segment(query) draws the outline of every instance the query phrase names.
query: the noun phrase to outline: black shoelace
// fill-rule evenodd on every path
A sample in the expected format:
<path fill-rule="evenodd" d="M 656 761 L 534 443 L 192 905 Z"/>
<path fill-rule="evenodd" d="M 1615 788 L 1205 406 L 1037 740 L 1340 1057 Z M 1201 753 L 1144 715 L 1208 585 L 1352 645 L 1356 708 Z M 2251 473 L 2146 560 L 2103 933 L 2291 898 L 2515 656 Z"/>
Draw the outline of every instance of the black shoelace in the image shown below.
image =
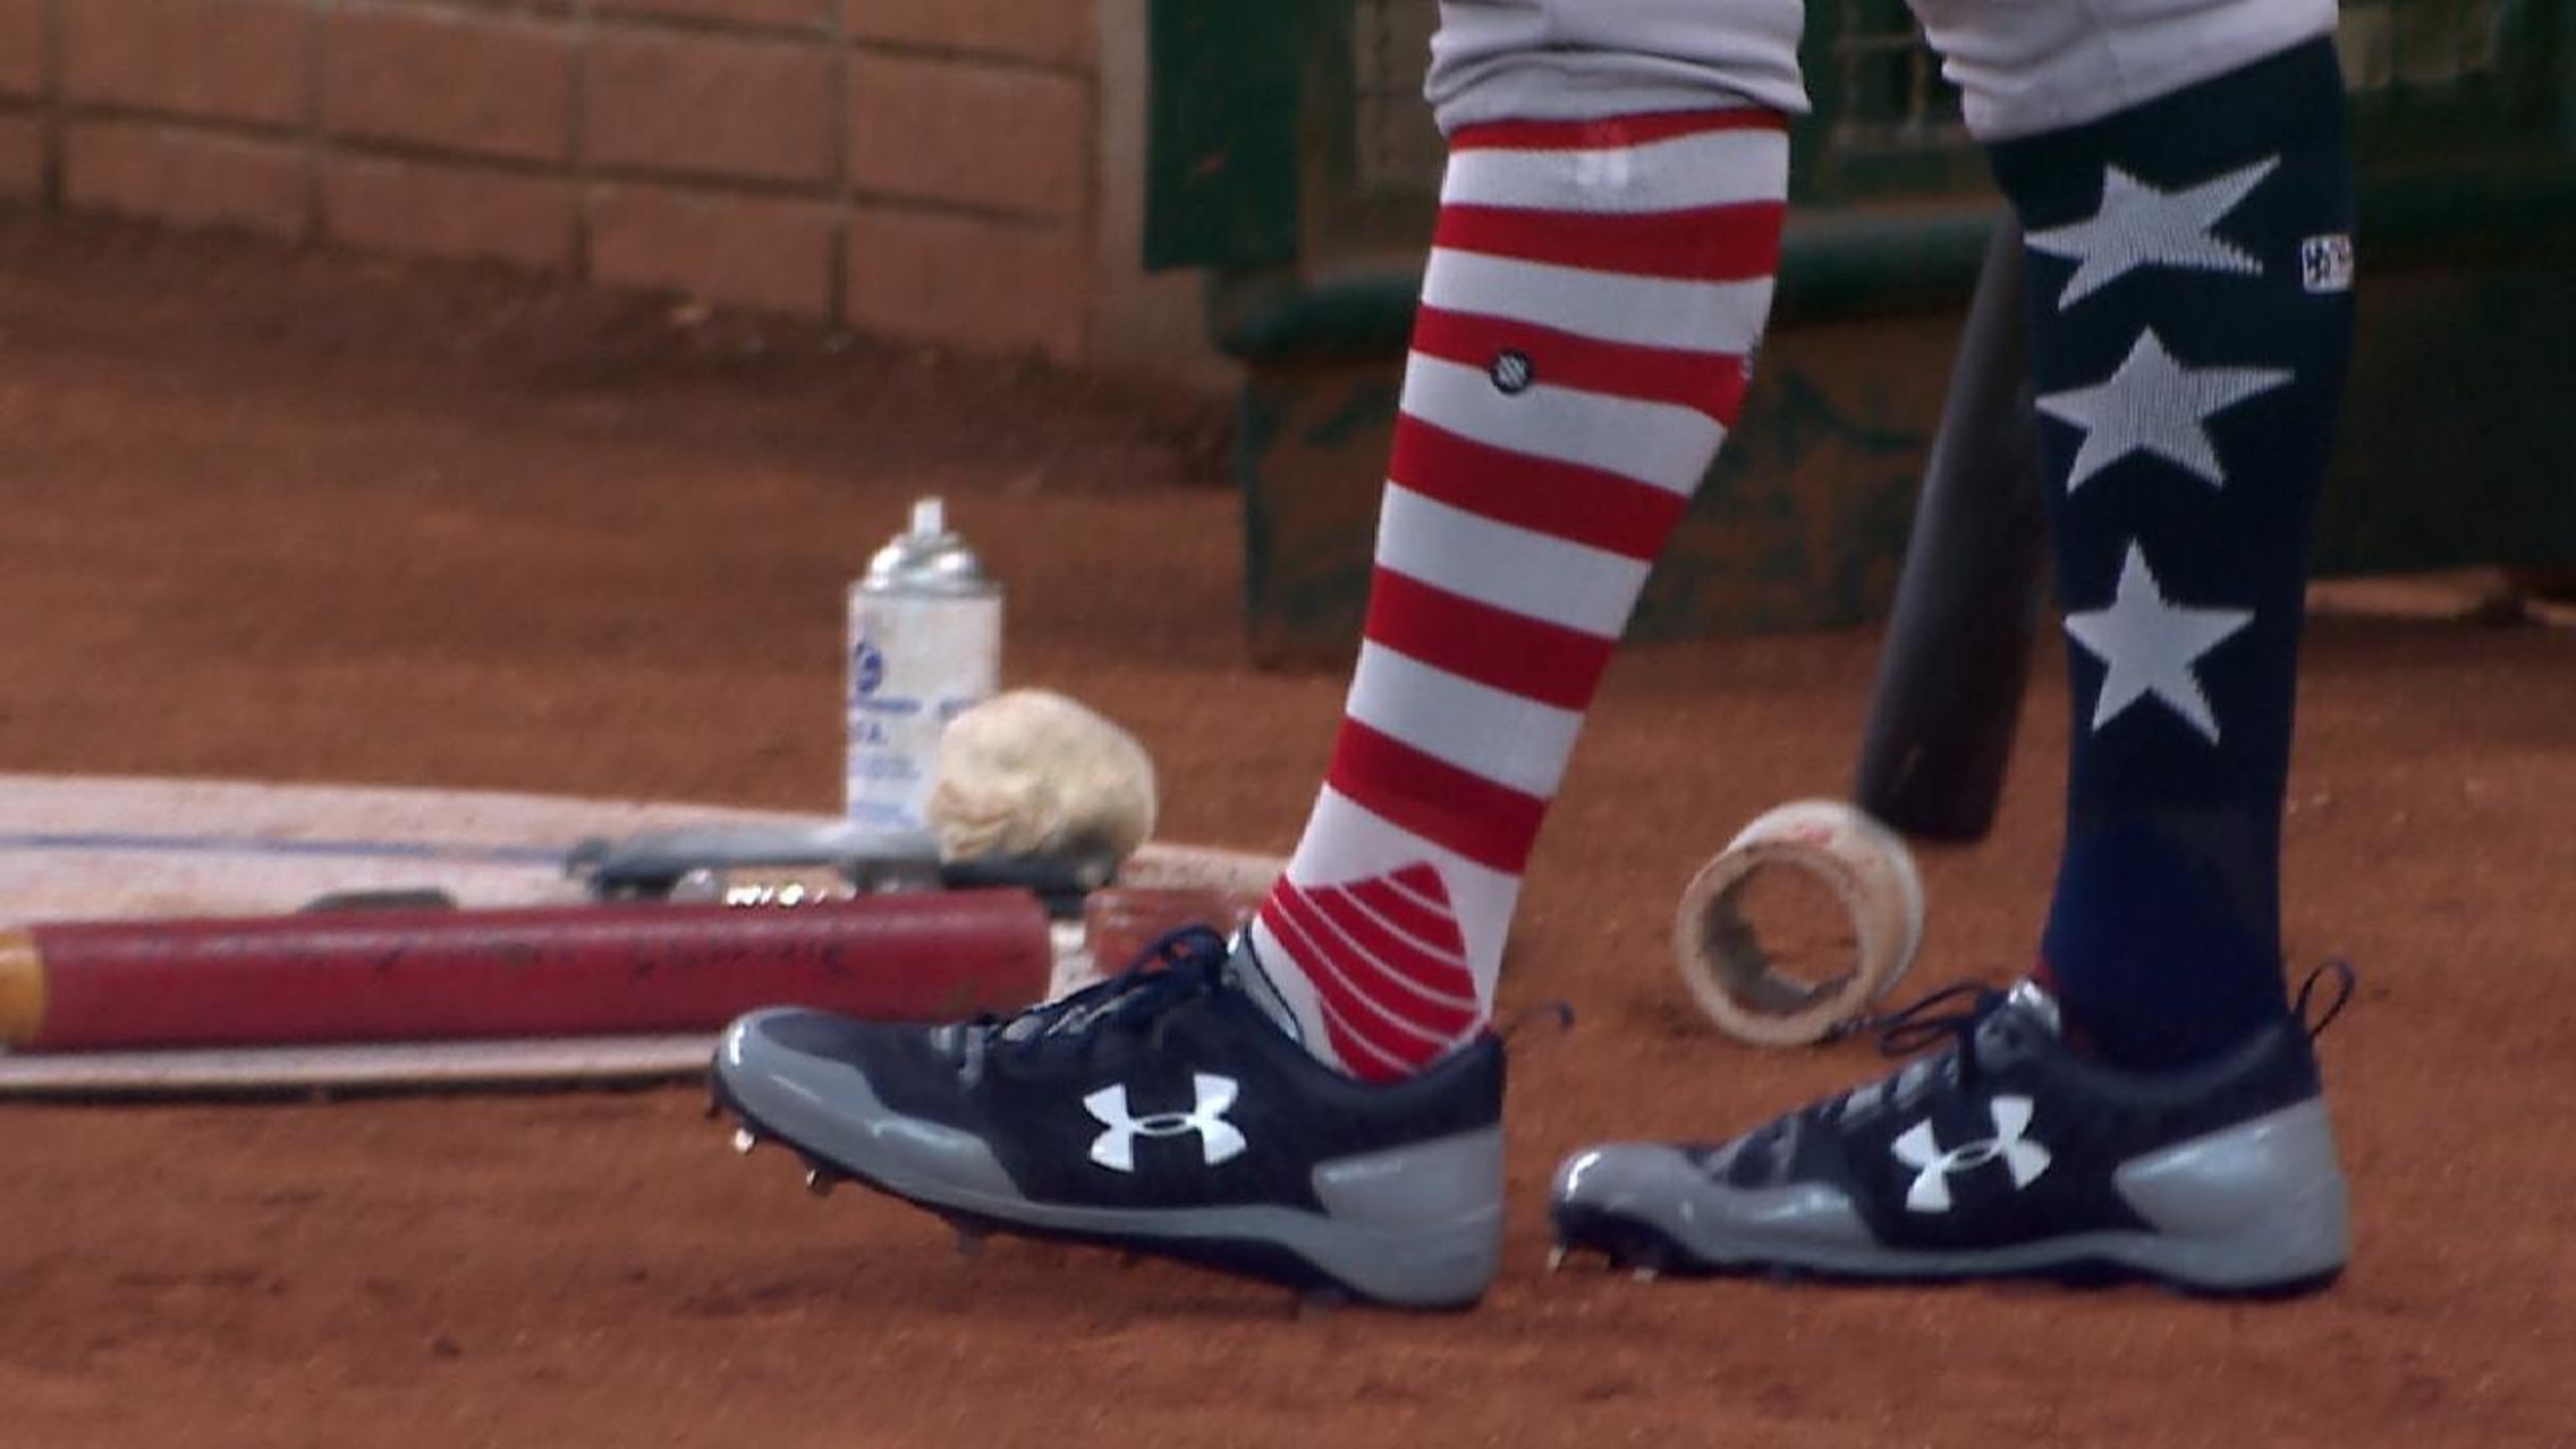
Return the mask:
<path fill-rule="evenodd" d="M 1973 1086 L 1978 1065 L 1974 1038 L 1984 1022 L 2007 1002 L 2009 993 L 1972 980 L 1941 988 L 1900 1009 L 1855 1021 L 1847 1033 L 1875 1032 L 1877 1054 L 1890 1059 L 1910 1057 L 1946 1040 L 1946 1050 L 1910 1063 L 1888 1078 L 1865 1083 L 1825 1100 L 1810 1109 L 1820 1120 L 1830 1122 L 1851 1111 L 1870 1109 L 1891 1093 L 1900 1101 L 1912 1100 L 1935 1074 L 1954 1069 L 1961 1086 Z"/>
<path fill-rule="evenodd" d="M 1044 1041 L 1088 1034 L 1104 1025 L 1119 1026 L 1161 1022 L 1172 1007 L 1216 989 L 1231 952 L 1226 938 L 1209 927 L 1194 924 L 1164 934 L 1118 975 L 1061 998 L 1033 1006 L 1008 1017 L 985 1015 L 967 1023 L 963 1033 L 966 1071 L 970 1076 L 980 1071 L 982 1058 L 995 1049 L 1028 1052 Z"/>
<path fill-rule="evenodd" d="M 2304 979 L 2295 996 L 2292 1011 L 2312 1041 L 2323 1035 L 2352 1001 L 2357 990 L 2357 973 L 2346 958 L 2329 958 Z M 2330 983 L 2334 993 L 2319 1010 L 2317 1004 L 2320 982 Z"/>
<path fill-rule="evenodd" d="M 1809 1109 L 1821 1120 L 1830 1122 L 1855 1109 L 1866 1109 L 1890 1094 L 1901 1102 L 1912 1100 L 1935 1074 L 1951 1070 L 1962 1089 L 1973 1089 L 1981 1063 L 1974 1042 L 1985 1022 L 2011 999 L 2010 993 L 1972 980 L 1937 990 L 1900 1009 L 1854 1021 L 1842 1034 L 1877 1033 L 1876 1049 L 1882 1057 L 1902 1059 L 1947 1041 L 1947 1049 L 1907 1065 L 1890 1078 L 1860 1085 Z M 2312 1041 L 2328 1029 L 2351 1001 L 2356 991 L 2356 973 L 2347 960 L 2333 957 L 2310 973 L 2296 992 L 2291 1013 Z"/>

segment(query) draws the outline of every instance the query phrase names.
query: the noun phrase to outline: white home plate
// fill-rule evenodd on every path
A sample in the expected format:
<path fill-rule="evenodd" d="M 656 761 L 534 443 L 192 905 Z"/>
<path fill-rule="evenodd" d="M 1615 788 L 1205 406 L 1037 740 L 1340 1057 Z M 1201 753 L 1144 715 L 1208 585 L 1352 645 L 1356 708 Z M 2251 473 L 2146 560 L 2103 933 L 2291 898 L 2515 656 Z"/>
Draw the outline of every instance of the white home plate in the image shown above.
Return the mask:
<path fill-rule="evenodd" d="M 580 903 L 584 892 L 563 873 L 564 854 L 580 841 L 692 824 L 821 824 L 827 817 L 709 806 L 412 789 L 0 774 L 0 927 L 38 922 L 284 913 L 331 893 L 439 890 L 474 908 Z M 705 1069 L 711 1034 L 289 1048 L 0 1054 L 0 1096 L 79 1096 L 411 1088 L 650 1080 L 693 1076 Z M 1121 870 L 1122 884 L 1260 890 L 1281 868 L 1274 857 L 1151 843 Z M 1057 926 L 1057 993 L 1094 978 L 1077 925 Z"/>

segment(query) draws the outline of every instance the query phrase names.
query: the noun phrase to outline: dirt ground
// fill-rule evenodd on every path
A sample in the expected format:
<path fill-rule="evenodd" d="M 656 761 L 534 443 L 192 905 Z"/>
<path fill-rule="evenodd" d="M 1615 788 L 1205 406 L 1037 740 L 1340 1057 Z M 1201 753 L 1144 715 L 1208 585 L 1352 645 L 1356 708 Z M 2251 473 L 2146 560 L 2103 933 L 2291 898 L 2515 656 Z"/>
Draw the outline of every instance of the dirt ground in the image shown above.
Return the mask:
<path fill-rule="evenodd" d="M 2351 957 L 2361 997 L 2322 1044 L 2357 1196 L 2358 1261 L 2333 1292 L 2284 1305 L 2212 1306 L 2145 1291 L 1839 1289 L 1544 1272 L 1543 1184 L 1561 1152 L 1602 1134 L 1716 1135 L 1878 1068 L 1862 1046 L 1768 1055 L 1719 1041 L 1689 1010 L 1664 945 L 1677 889 L 1740 822 L 1785 795 L 1843 788 L 1874 651 L 1867 634 L 1633 649 L 1616 665 L 1535 864 L 1504 1002 L 1570 1001 L 1579 1024 L 1516 1038 L 1508 1270 L 1483 1310 L 1457 1317 L 1299 1311 L 1284 1293 L 1095 1253 L 1004 1242 L 961 1260 L 936 1222 L 851 1193 L 810 1201 L 783 1155 L 736 1160 L 690 1090 L 265 1105 L 0 1108 L 0 1443 L 11 1445 L 1205 1445 L 2576 1444 L 2576 1145 L 2576 731 L 2576 632 L 2336 620 L 2313 631 L 2287 867 L 2294 962 Z M 1218 411 L 1202 404 L 481 275 L 0 217 L 0 768 L 498 787 L 828 809 L 836 798 L 839 588 L 916 492 L 939 490 L 1012 588 L 1007 677 L 1084 696 L 1132 725 L 1159 759 L 1171 838 L 1284 850 L 1304 816 L 1339 704 L 1339 676 L 1255 673 L 1241 655 L 1237 507 L 1217 479 Z M 2018 972 L 2049 878 L 2065 731 L 2054 664 L 2042 669 L 1998 836 L 1927 860 L 1934 928 L 1918 984 Z"/>

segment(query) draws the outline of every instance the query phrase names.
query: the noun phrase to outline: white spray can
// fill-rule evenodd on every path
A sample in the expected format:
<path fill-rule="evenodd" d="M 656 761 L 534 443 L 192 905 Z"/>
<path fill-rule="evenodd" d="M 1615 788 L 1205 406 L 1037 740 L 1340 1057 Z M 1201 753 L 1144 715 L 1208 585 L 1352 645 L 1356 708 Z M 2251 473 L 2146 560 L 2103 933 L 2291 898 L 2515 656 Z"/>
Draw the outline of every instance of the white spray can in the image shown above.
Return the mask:
<path fill-rule="evenodd" d="M 847 596 L 845 811 L 853 824 L 867 830 L 925 830 L 925 808 L 933 782 L 941 733 L 954 715 L 994 694 L 998 687 L 1003 594 L 962 539 L 947 528 L 941 499 L 927 496 L 914 503 L 909 528 L 879 550 Z"/>

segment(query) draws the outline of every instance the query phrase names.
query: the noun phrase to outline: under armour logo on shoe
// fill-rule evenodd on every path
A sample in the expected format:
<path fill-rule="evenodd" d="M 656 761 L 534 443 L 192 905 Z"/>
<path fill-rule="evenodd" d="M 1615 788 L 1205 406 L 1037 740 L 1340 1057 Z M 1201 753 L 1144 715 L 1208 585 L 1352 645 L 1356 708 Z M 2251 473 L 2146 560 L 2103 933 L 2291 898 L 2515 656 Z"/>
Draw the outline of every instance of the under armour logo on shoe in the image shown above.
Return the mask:
<path fill-rule="evenodd" d="M 1926 1214 L 1947 1212 L 1953 1205 L 1950 1178 L 2000 1160 L 2005 1164 L 2016 1190 L 2027 1187 L 2047 1170 L 2052 1159 L 2046 1147 L 2025 1137 L 2035 1109 L 2029 1097 L 2005 1096 L 1992 1099 L 1989 1110 L 1996 1135 L 1943 1150 L 1930 1120 L 1919 1123 L 1896 1139 L 1890 1149 L 1898 1162 L 1918 1172 L 1905 1197 L 1908 1211 Z"/>
<path fill-rule="evenodd" d="M 1127 1089 L 1122 1084 L 1095 1091 L 1082 1100 L 1087 1111 L 1108 1129 L 1095 1138 L 1089 1154 L 1092 1161 L 1112 1171 L 1134 1173 L 1134 1146 L 1136 1139 L 1174 1137 L 1194 1133 L 1200 1137 L 1203 1162 L 1211 1168 L 1233 1158 L 1247 1149 L 1249 1139 L 1223 1116 L 1236 1102 L 1240 1087 L 1234 1079 L 1208 1074 L 1193 1074 L 1196 1103 L 1191 1111 L 1157 1113 L 1138 1118 L 1131 1111 Z"/>

